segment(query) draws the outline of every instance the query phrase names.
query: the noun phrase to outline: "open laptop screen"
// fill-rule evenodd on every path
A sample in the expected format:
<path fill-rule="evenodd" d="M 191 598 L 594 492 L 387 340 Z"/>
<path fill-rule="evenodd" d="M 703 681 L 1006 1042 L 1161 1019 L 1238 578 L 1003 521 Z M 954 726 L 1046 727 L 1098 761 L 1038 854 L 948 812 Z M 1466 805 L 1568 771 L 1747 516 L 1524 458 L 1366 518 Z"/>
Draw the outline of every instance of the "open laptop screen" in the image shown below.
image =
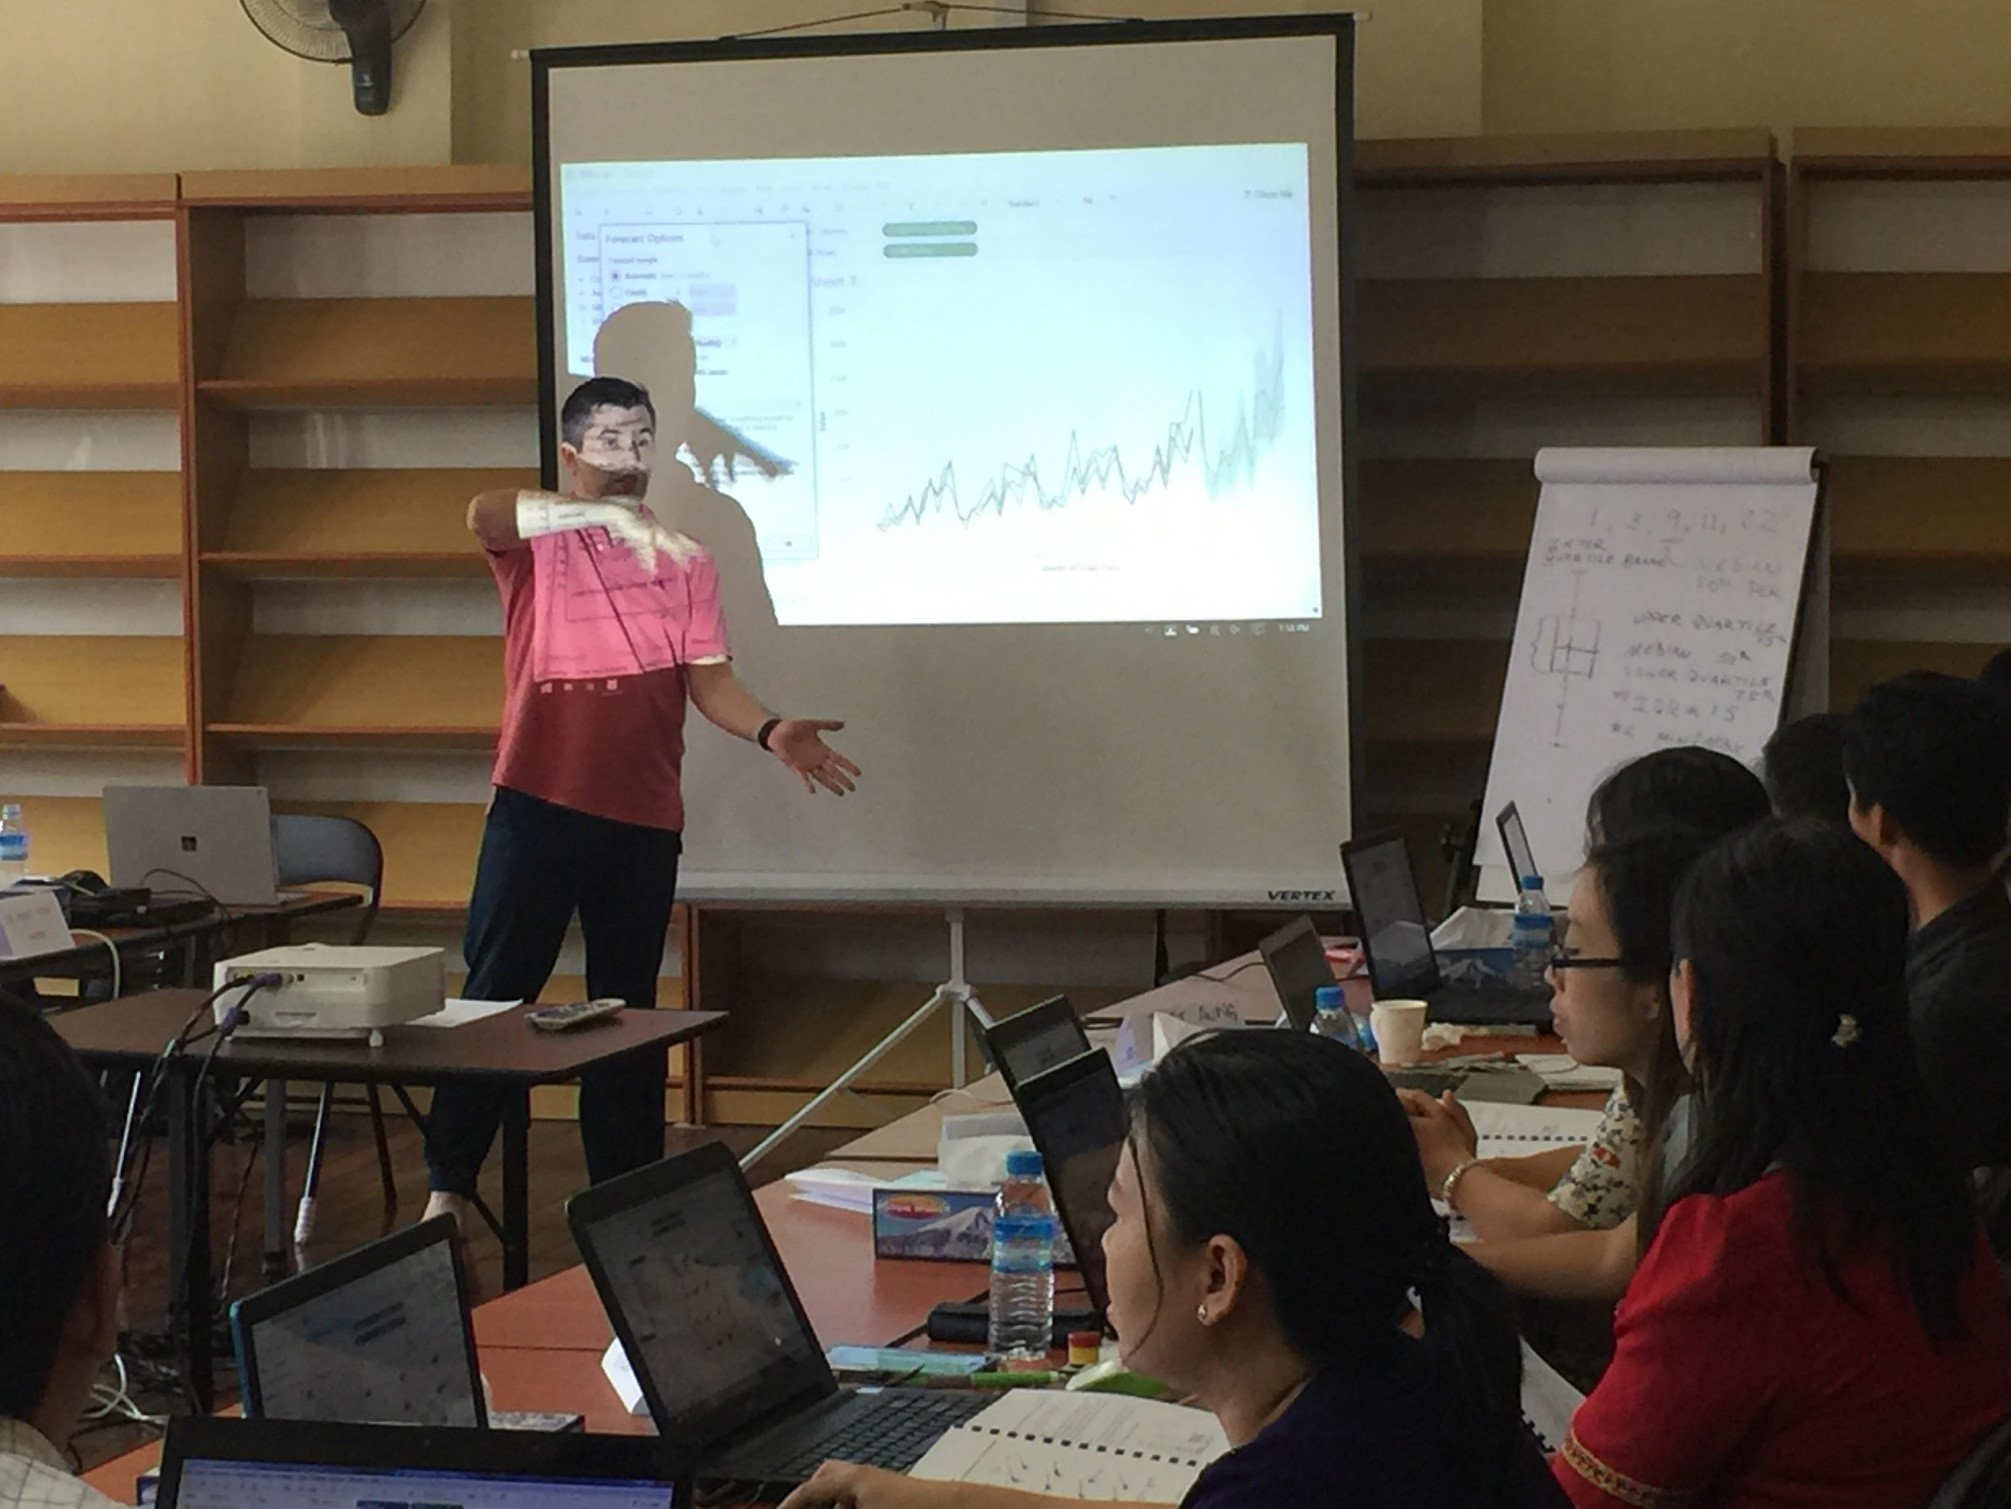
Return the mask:
<path fill-rule="evenodd" d="M 335 1467 L 306 1464 L 189 1459 L 183 1463 L 173 1509 L 347 1509 L 356 1505 L 377 1509 L 434 1509 L 434 1505 L 460 1509 L 680 1509 L 674 1487 L 662 1483 L 398 1468 Z"/>
<path fill-rule="evenodd" d="M 1509 802 L 1496 817 L 1497 827 L 1512 873 L 1513 884 L 1519 890 L 1522 881 L 1526 878 L 1540 875 L 1523 821 L 1515 803 Z"/>
<path fill-rule="evenodd" d="M 1260 941 L 1259 950 L 1284 1010 L 1295 1029 L 1309 1030 L 1314 1023 L 1318 989 L 1338 983 L 1321 939 L 1310 917 L 1300 917 Z"/>
<path fill-rule="evenodd" d="M 682 1452 L 704 1453 L 785 1402 L 835 1389 L 819 1347 L 773 1256 L 757 1209 L 729 1155 L 721 1153 L 719 1165 L 691 1180 L 675 1177 L 697 1154 L 659 1164 L 575 1197 L 571 1211 L 575 1233 L 591 1259 L 606 1304 L 627 1347 L 631 1363 L 650 1394 L 659 1432 Z M 623 1190 L 634 1190 L 634 1199 L 622 1204 Z"/>
<path fill-rule="evenodd" d="M 1101 1238 L 1114 1220 L 1107 1194 L 1120 1157 L 1128 1126 L 1123 1097 L 1107 1052 L 1095 1050 L 1019 1085 L 1015 1098 L 1029 1132 L 1044 1160 L 1048 1182 L 1091 1303 L 1099 1314 L 1107 1313 L 1109 1299 Z"/>
<path fill-rule="evenodd" d="M 233 1310 L 233 1327 L 243 1377 L 246 1413 L 256 1418 L 474 1426 L 486 1423 L 460 1282 L 453 1254 L 451 1220 L 438 1220 L 400 1233 L 243 1300 Z"/>
<path fill-rule="evenodd" d="M 1344 845 L 1343 856 L 1352 903 L 1359 920 L 1372 984 L 1377 997 L 1416 995 L 1436 988 L 1440 982 L 1426 921 L 1406 845 L 1401 834 Z"/>
<path fill-rule="evenodd" d="M 661 1443 L 642 1437 L 397 1425 L 371 1425 L 181 1416 L 169 1420 L 161 1467 L 159 1502 L 164 1509 L 449 1509 L 687 1509 L 689 1486 L 667 1460 Z"/>
<path fill-rule="evenodd" d="M 1090 1042 L 1067 996 L 1057 996 L 995 1023 L 983 1033 L 987 1047 L 1009 1088 L 1088 1051 Z"/>

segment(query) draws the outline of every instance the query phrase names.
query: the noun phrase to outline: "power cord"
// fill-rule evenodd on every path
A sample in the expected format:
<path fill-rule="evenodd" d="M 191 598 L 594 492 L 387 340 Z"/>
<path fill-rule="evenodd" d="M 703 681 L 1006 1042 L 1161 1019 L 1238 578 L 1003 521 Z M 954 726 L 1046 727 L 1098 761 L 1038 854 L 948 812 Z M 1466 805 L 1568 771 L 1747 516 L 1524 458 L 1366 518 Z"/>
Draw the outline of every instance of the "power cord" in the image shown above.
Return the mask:
<path fill-rule="evenodd" d="M 123 992 L 123 961 L 118 945 L 104 933 L 89 928 L 71 928 L 72 935 L 91 939 L 102 945 L 107 951 L 110 958 L 112 986 L 111 999 L 119 999 Z"/>

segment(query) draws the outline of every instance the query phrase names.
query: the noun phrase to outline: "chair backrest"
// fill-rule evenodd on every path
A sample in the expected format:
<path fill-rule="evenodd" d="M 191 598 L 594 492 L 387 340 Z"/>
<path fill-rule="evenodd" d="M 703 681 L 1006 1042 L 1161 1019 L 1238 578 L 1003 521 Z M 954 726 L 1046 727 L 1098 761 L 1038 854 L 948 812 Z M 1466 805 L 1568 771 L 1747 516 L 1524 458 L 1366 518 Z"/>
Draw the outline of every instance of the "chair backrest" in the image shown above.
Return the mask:
<path fill-rule="evenodd" d="M 380 907 L 383 877 L 383 856 L 380 842 L 368 826 L 352 818 L 320 815 L 276 814 L 272 822 L 277 882 L 284 888 L 334 882 L 367 887 L 368 896 L 353 942 L 359 944 L 367 938 Z"/>
<path fill-rule="evenodd" d="M 1942 1484 L 1928 1504 L 1926 1509 L 2000 1509 L 2011 1502 L 2011 1416 L 1998 1424 Z"/>

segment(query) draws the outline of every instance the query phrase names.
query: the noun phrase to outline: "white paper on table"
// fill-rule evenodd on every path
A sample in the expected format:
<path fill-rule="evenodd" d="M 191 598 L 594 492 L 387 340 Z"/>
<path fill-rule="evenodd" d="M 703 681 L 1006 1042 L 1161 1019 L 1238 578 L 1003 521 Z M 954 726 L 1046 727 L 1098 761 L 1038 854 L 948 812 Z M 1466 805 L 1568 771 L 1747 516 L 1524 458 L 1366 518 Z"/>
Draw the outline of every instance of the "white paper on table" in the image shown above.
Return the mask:
<path fill-rule="evenodd" d="M 1204 1465 L 1225 1453 L 1229 1446 L 1218 1422 L 1204 1411 L 1126 1396 L 1027 1390 L 1016 1390 L 940 1438 L 909 1475 L 929 1480 L 976 1482 L 1084 1500 L 1174 1503 L 1183 1498 Z"/>
<path fill-rule="evenodd" d="M 1523 1106 L 1492 1102 L 1462 1102 L 1479 1138 L 1476 1153 L 1479 1158 L 1517 1157 L 1554 1149 L 1581 1146 L 1589 1142 L 1603 1119 L 1602 1111 L 1537 1105 Z"/>
<path fill-rule="evenodd" d="M 23 959 L 70 949 L 76 944 L 65 921 L 60 902 L 52 889 L 23 887 L 16 890 L 0 892 L 0 958 Z"/>
<path fill-rule="evenodd" d="M 648 1409 L 642 1388 L 620 1340 L 618 1338 L 611 1342 L 601 1359 L 601 1369 L 629 1415 L 638 1417 L 647 1415 Z"/>
<path fill-rule="evenodd" d="M 1536 1434 L 1547 1452 L 1560 1451 L 1568 1434 L 1571 1419 L 1586 1397 L 1545 1361 L 1524 1341 L 1521 1345 L 1523 1365 L 1521 1408 L 1524 1420 Z"/>
<path fill-rule="evenodd" d="M 497 1002 L 447 999 L 440 1011 L 415 1019 L 405 1025 L 444 1028 L 466 1025 L 521 1006 L 523 1002 L 519 1000 Z"/>

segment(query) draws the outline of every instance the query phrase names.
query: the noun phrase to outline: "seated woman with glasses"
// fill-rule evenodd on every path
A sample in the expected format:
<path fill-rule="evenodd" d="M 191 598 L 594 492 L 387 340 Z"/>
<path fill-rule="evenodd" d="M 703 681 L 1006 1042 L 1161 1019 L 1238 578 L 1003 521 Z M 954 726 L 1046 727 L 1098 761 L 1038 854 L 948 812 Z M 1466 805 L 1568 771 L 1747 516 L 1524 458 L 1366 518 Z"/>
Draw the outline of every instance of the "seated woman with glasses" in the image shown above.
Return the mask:
<path fill-rule="evenodd" d="M 1647 1245 L 1614 1319 L 1615 1359 L 1576 1417 L 1554 1471 L 1580 1506 L 1691 1504 L 1906 1509 L 1921 1505 L 2011 1405 L 2011 1330 L 1962 1172 L 1916 1067 L 1908 1027 L 1904 974 L 1909 919 L 1906 891 L 1871 850 L 1834 822 L 1770 822 L 1718 845 L 1692 870 L 1677 898 L 1672 996 L 1677 1037 L 1697 1087 L 1693 1146 L 1640 1214 Z"/>
<path fill-rule="evenodd" d="M 1608 841 L 1593 849 L 1576 881 L 1569 909 L 1568 945 L 1553 951 L 1550 974 L 1554 1028 L 1573 1057 L 1584 1064 L 1618 1068 L 1623 1078 L 1590 1145 L 1516 1158 L 1479 1160 L 1473 1124 L 1450 1093 L 1435 1101 L 1414 1091 L 1403 1092 L 1431 1191 L 1469 1221 L 1482 1242 L 1619 1227 L 1635 1211 L 1644 1181 L 1642 1148 L 1657 1146 L 1687 1082 L 1674 1039 L 1669 993 L 1671 912 L 1678 884 L 1712 841 L 1710 834 L 1684 829 L 1666 829 Z"/>
<path fill-rule="evenodd" d="M 1511 1305 L 1502 1289 L 1452 1244 L 1426 1196 L 1413 1141 L 1390 1085 L 1367 1057 L 1313 1034 L 1249 1030 L 1198 1037 L 1175 1047 L 1139 1085 L 1110 1195 L 1115 1221 L 1104 1237 L 1112 1324 L 1126 1363 L 1216 1414 L 1232 1449 L 1202 1471 L 1181 1502 L 1186 1509 L 1562 1509 L 1564 1498 L 1520 1416 L 1521 1358 Z M 1034 1509 L 1078 1503 L 988 1484 L 918 1481 L 860 1465 L 828 1462 L 782 1509 Z"/>

